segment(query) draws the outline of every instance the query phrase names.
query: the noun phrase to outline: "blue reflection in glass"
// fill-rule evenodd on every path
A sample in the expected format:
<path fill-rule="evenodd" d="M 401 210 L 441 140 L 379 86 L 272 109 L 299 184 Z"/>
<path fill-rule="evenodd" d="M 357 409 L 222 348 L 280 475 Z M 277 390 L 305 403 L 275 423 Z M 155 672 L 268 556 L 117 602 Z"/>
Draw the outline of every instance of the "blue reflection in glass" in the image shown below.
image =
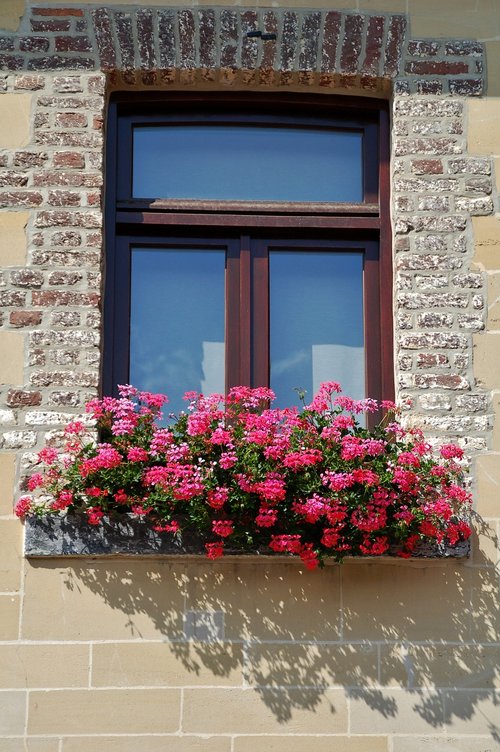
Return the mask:
<path fill-rule="evenodd" d="M 271 387 L 277 394 L 276 405 L 285 406 L 297 401 L 296 388 L 307 390 L 306 403 L 310 401 L 322 381 L 339 381 L 343 388 L 343 393 L 357 399 L 365 398 L 364 332 L 363 327 L 363 258 L 361 253 L 329 252 L 302 252 L 279 250 L 270 252 L 270 325 Z"/>
<path fill-rule="evenodd" d="M 205 393 L 223 393 L 225 388 L 225 250 L 135 248 L 132 252 L 132 262 L 130 348 L 130 383 L 146 391 L 167 393 L 170 400 L 164 411 L 179 412 L 187 407 L 182 397 L 185 391 L 192 390 Z"/>
<path fill-rule="evenodd" d="M 362 161 L 362 136 L 361 132 L 321 129 L 217 125 L 204 124 L 176 126 L 138 126 L 134 128 L 133 161 L 133 196 L 137 198 L 165 198 L 231 200 L 262 200 L 324 202 L 359 202 L 363 200 Z"/>

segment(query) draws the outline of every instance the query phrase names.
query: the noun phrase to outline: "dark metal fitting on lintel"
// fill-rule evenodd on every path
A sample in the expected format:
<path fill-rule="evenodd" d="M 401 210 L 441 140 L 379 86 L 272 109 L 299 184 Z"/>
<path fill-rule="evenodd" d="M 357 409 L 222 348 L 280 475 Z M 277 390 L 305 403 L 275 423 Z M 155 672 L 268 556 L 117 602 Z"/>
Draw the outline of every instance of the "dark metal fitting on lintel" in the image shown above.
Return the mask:
<path fill-rule="evenodd" d="M 266 41 L 269 40 L 276 40 L 277 36 L 275 33 L 264 33 L 258 29 L 253 31 L 249 31 L 245 34 L 247 38 L 259 38 Z"/>

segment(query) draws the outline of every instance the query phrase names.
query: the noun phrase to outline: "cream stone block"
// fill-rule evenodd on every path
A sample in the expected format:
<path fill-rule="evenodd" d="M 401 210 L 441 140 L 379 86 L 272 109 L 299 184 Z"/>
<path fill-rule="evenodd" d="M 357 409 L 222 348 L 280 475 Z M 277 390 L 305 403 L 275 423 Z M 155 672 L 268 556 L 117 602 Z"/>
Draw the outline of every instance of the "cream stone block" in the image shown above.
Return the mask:
<path fill-rule="evenodd" d="M 2 93 L 0 96 L 0 149 L 14 149 L 23 147 L 29 144 L 30 136 L 32 95 L 25 93 L 20 94 L 16 93 Z"/>
<path fill-rule="evenodd" d="M 500 214 L 495 216 L 473 217 L 472 222 L 475 248 L 473 261 L 481 268 L 493 271 L 500 270 Z"/>
<path fill-rule="evenodd" d="M 409 641 L 417 640 L 462 641 L 467 634 L 467 639 L 482 642 L 498 639 L 500 632 L 500 595 L 498 591 L 496 570 L 490 567 L 470 567 L 464 562 L 397 562 L 390 564 L 347 563 L 343 565 L 342 585 L 343 589 L 344 639 L 370 641 L 376 640 Z"/>
<path fill-rule="evenodd" d="M 22 333 L 10 331 L 0 331 L 0 351 L 3 355 L 0 359 L 0 384 L 11 385 L 19 385 L 23 383 L 24 367 L 25 362 L 24 355 L 24 351 L 25 339 Z"/>
<path fill-rule="evenodd" d="M 500 562 L 500 542 L 497 531 L 499 523 L 495 520 L 489 521 L 483 518 L 474 520 L 473 534 L 471 540 L 471 549 L 472 563 L 485 566 L 497 566 Z"/>
<path fill-rule="evenodd" d="M 301 689 L 296 688 L 288 690 L 264 689 L 257 691 L 253 689 L 214 689 L 184 689 L 183 719 L 182 726 L 184 732 L 204 734 L 222 733 L 227 734 L 299 733 L 303 734 L 346 733 L 348 720 L 346 699 L 343 690 Z"/>
<path fill-rule="evenodd" d="M 490 331 L 495 331 L 500 330 L 500 272 L 488 274 L 487 279 L 488 290 L 487 295 L 487 305 L 488 309 L 487 328 Z"/>
<path fill-rule="evenodd" d="M 500 34 L 500 21 L 497 7 L 495 4 L 496 0 L 487 0 L 479 6 L 477 0 L 460 0 L 459 6 L 454 0 L 439 0 L 439 4 L 430 0 L 408 0 L 408 8 L 411 18 L 411 28 L 412 38 L 432 38 L 443 37 L 448 39 L 455 38 L 476 39 L 493 38 Z"/>
<path fill-rule="evenodd" d="M 26 212 L 0 212 L 0 264 L 2 267 L 9 266 L 24 266 L 26 263 L 26 226 L 30 215 Z"/>
<path fill-rule="evenodd" d="M 353 690 L 350 694 L 350 728 L 352 733 L 359 734 L 395 734 L 404 733 L 411 729 L 413 733 L 435 733 L 444 730 L 444 722 L 441 697 L 438 692 L 388 689 L 372 690 Z"/>
<path fill-rule="evenodd" d="M 494 748 L 489 737 L 481 736 L 473 736 L 467 733 L 466 737 L 436 736 L 397 736 L 393 737 L 393 744 L 392 748 L 393 752 L 431 752 L 493 752 Z"/>
<path fill-rule="evenodd" d="M 381 667 L 381 685 L 404 687 L 409 689 L 426 688 L 465 688 L 492 689 L 500 687 L 500 647 L 493 645 L 472 645 L 468 646 L 448 645 L 406 645 L 402 646 L 382 646 L 380 659 Z"/>
<path fill-rule="evenodd" d="M 491 403 L 494 414 L 493 432 L 491 439 L 491 447 L 492 451 L 496 452 L 500 452 L 500 391 L 498 391 L 493 393 L 491 399 Z"/>
<path fill-rule="evenodd" d="M 485 154 L 500 155 L 500 97 L 489 97 L 482 99 L 473 99 L 471 97 L 468 101 L 468 146 L 470 154 Z M 497 12 L 498 23 L 500 26 L 500 13 Z"/>
<path fill-rule="evenodd" d="M 24 734 L 26 710 L 26 692 L 22 691 L 6 691 L 1 693 L 0 699 L 1 703 L 0 722 L 0 738 L 4 735 L 20 735 Z"/>
<path fill-rule="evenodd" d="M 377 13 L 383 12 L 406 13 L 406 0 L 359 0 L 358 5 L 359 10 L 368 12 Z"/>
<path fill-rule="evenodd" d="M 2 0 L 0 7 L 0 29 L 8 31 L 15 31 L 18 29 L 20 20 L 24 13 L 25 7 L 25 0 Z"/>
<path fill-rule="evenodd" d="M 493 166 L 497 193 L 500 193 L 500 157 L 495 157 L 493 161 Z M 500 48 L 500 40 L 499 42 L 499 50 Z M 500 60 L 499 63 L 500 66 Z M 498 81 L 498 76 L 497 79 Z"/>
<path fill-rule="evenodd" d="M 231 739 L 227 737 L 202 737 L 184 736 L 180 737 L 170 736 L 134 736 L 104 737 L 100 736 L 95 738 L 89 737 L 70 737 L 63 739 L 62 752 L 205 752 L 231 752 Z"/>
<path fill-rule="evenodd" d="M 0 452 L 0 515 L 13 515 L 15 468 L 15 463 L 16 457 L 14 453 L 4 453 Z"/>
<path fill-rule="evenodd" d="M 85 730 L 86 734 L 108 734 L 172 733 L 178 731 L 180 710 L 180 691 L 152 689 L 143 690 L 63 690 L 35 691 L 30 692 L 28 716 L 28 734 L 55 735 L 78 734 Z"/>
<path fill-rule="evenodd" d="M 500 70 L 500 39 L 490 40 L 485 43 L 487 74 L 487 96 L 500 96 L 500 79 L 497 72 Z"/>
<path fill-rule="evenodd" d="M 500 389 L 500 332 L 481 332 L 473 337 L 474 359 L 474 375 L 479 385 L 491 389 Z"/>
<path fill-rule="evenodd" d="M 476 508 L 478 513 L 483 516 L 489 518 L 496 518 L 500 517 L 500 453 L 489 453 L 477 457 L 475 467 L 476 491 L 474 495 L 477 500 Z"/>
<path fill-rule="evenodd" d="M 477 735 L 482 734 L 492 734 L 494 739 L 497 734 L 497 730 L 500 726 L 500 691 L 448 691 L 443 693 L 446 729 L 448 733 Z"/>
<path fill-rule="evenodd" d="M 32 738 L 23 737 L 21 738 L 0 739 L 0 752 L 59 752 L 59 739 L 54 739 Z"/>
<path fill-rule="evenodd" d="M 378 675 L 377 646 L 363 645 L 304 645 L 276 644 L 267 645 L 254 645 L 247 648 L 248 664 L 248 683 L 252 685 L 280 687 L 287 686 L 330 686 L 334 685 L 367 686 L 377 683 Z"/>
<path fill-rule="evenodd" d="M 82 559 L 75 562 L 39 561 L 27 561 L 25 569 L 25 592 L 23 622 L 23 638 L 31 640 L 44 640 L 157 639 L 163 637 L 179 638 L 183 636 L 182 616 L 184 609 L 184 566 L 181 562 L 153 561 L 129 559 L 103 560 Z"/>
<path fill-rule="evenodd" d="M 8 688 L 42 688 L 87 687 L 89 670 L 89 646 L 72 644 L 68 645 L 63 644 L 57 645 L 41 643 L 36 645 L 32 644 L 0 645 L 0 686 Z"/>
<path fill-rule="evenodd" d="M 265 752 L 337 752 L 384 752 L 388 751 L 388 741 L 386 736 L 336 736 L 323 737 L 305 736 L 296 737 L 288 736 L 270 736 L 265 738 Z M 254 736 L 236 737 L 234 743 L 234 752 L 255 752 L 261 748 L 262 742 L 262 737 Z"/>
<path fill-rule="evenodd" d="M 91 685 L 95 686 L 150 686 L 221 685 L 242 686 L 242 646 L 225 643 L 196 643 L 178 644 L 142 642 L 138 643 L 96 644 L 93 649 Z"/>
<path fill-rule="evenodd" d="M 0 640 L 14 640 L 18 638 L 19 626 L 20 601 L 19 596 L 11 595 L 0 595 Z"/>
<path fill-rule="evenodd" d="M 0 520 L 0 548 L 1 552 L 0 561 L 0 592 L 18 591 L 21 581 L 21 569 L 23 538 L 23 529 L 21 524 L 17 518 L 9 520 Z"/>
<path fill-rule="evenodd" d="M 186 610 L 222 610 L 225 615 L 225 639 L 244 639 L 249 636 L 257 639 L 290 640 L 336 640 L 340 634 L 340 609 L 339 566 L 329 566 L 321 571 L 306 571 L 296 560 L 289 563 L 249 561 L 224 562 L 213 564 L 203 559 L 189 566 Z"/>

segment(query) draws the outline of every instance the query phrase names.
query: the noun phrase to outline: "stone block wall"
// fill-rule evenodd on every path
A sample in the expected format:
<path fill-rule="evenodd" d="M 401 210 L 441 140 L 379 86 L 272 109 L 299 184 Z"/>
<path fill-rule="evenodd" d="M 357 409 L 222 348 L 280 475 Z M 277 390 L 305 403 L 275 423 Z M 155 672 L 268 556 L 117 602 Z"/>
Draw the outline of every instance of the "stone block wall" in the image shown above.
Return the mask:
<path fill-rule="evenodd" d="M 0 752 L 88 752 L 98 750 L 243 752 L 264 745 L 273 752 L 313 749 L 352 752 L 485 751 L 500 739 L 498 548 L 500 457 L 498 421 L 500 357 L 498 300 L 500 285 L 498 199 L 500 100 L 489 97 L 487 29 L 468 38 L 473 6 L 464 0 L 464 20 L 458 34 L 456 13 L 448 9 L 450 33 L 424 31 L 418 9 L 398 0 L 358 1 L 349 8 L 291 8 L 175 7 L 159 1 L 150 6 L 68 2 L 27 4 L 18 29 L 9 22 L 0 36 L 0 498 Z M 479 519 L 470 562 L 351 563 L 308 574 L 295 563 L 229 560 L 216 565 L 197 560 L 62 559 L 42 562 L 23 558 L 22 527 L 12 514 L 12 498 L 42 444 L 57 441 L 58 430 L 100 388 L 104 162 L 106 101 L 113 90 L 184 90 L 252 90 L 336 93 L 384 97 L 392 100 L 392 207 L 397 394 L 413 400 L 406 416 L 437 440 L 459 440 L 476 462 L 473 479 Z M 15 16 L 19 0 L 8 0 Z M 258 30 L 268 38 L 246 36 Z"/>

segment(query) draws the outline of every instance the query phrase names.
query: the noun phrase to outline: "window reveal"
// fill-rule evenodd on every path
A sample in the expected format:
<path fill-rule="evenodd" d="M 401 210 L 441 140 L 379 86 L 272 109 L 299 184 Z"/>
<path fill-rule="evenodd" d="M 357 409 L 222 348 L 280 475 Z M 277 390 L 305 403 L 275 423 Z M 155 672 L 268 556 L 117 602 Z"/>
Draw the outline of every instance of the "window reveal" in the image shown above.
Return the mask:
<path fill-rule="evenodd" d="M 392 397 L 392 339 L 390 291 L 382 282 L 390 267 L 384 234 L 384 198 L 380 199 L 384 108 L 338 110 L 315 100 L 307 117 L 297 117 L 296 102 L 259 98 L 259 108 L 254 100 L 232 96 L 202 103 L 187 97 L 138 105 L 136 101 L 118 97 L 110 106 L 108 175 L 114 175 L 107 197 L 107 249 L 104 392 L 115 393 L 117 383 L 130 382 L 146 390 L 168 392 L 174 412 L 181 409 L 184 390 L 221 391 L 236 384 L 271 385 L 283 406 L 296 400 L 295 387 L 312 393 L 323 380 L 339 380 L 352 396 Z"/>

